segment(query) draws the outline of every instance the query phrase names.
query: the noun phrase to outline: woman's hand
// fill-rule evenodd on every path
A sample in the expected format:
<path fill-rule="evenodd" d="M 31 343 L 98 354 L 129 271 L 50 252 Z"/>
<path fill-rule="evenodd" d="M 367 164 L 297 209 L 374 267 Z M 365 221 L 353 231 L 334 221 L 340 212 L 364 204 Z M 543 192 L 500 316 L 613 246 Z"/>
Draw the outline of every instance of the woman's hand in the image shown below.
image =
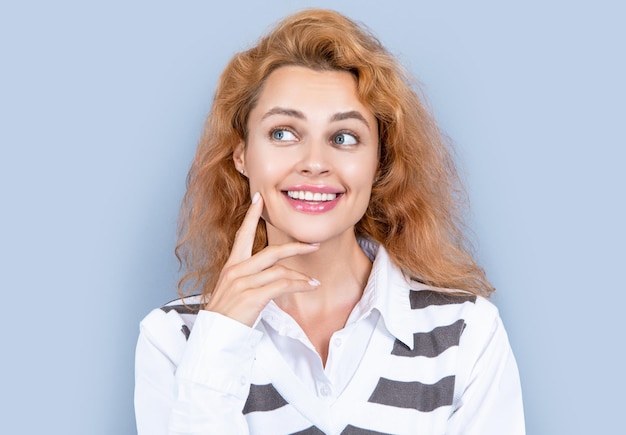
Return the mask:
<path fill-rule="evenodd" d="M 277 264 L 280 260 L 297 255 L 309 254 L 317 250 L 319 246 L 297 242 L 267 247 L 253 256 L 252 251 L 257 225 L 263 209 L 263 201 L 259 193 L 256 193 L 241 226 L 237 232 L 230 256 L 221 272 L 216 286 L 204 309 L 222 314 L 249 326 L 253 325 L 259 314 L 270 300 L 283 294 L 315 290 L 320 282 L 299 272 Z"/>

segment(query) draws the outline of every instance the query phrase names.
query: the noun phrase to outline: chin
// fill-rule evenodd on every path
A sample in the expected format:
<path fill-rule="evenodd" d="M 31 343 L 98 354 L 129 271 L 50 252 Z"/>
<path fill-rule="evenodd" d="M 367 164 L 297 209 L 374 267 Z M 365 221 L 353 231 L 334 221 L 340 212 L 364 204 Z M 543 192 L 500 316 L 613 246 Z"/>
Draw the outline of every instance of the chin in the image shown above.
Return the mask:
<path fill-rule="evenodd" d="M 306 243 L 312 244 L 317 243 L 322 243 L 329 239 L 328 235 L 323 235 L 318 232 L 313 233 L 309 232 L 304 232 L 298 231 L 300 232 L 294 232 L 286 233 L 287 238 L 291 240 Z"/>
<path fill-rule="evenodd" d="M 274 243 L 284 243 L 292 241 L 296 241 L 310 244 L 327 242 L 331 240 L 343 238 L 346 232 L 346 231 L 333 232 L 331 231 L 320 231 L 319 227 L 317 228 L 310 226 L 307 228 L 278 228 L 276 227 L 268 228 L 268 237 L 271 237 Z M 348 231 L 353 233 L 353 228 L 349 228 Z"/>
<path fill-rule="evenodd" d="M 301 236 L 294 236 L 293 239 L 297 241 L 302 243 L 315 244 L 320 244 L 327 240 L 327 239 L 318 235 L 305 235 Z"/>
<path fill-rule="evenodd" d="M 266 223 L 268 238 L 275 244 L 280 244 L 295 241 L 312 244 L 315 243 L 323 243 L 333 240 L 346 239 L 347 234 L 354 234 L 354 225 L 350 225 L 350 221 L 341 222 L 336 217 L 326 216 L 311 216 L 301 215 L 297 219 L 287 218 L 280 216 L 275 219 L 270 218 L 270 216 L 264 216 Z"/>

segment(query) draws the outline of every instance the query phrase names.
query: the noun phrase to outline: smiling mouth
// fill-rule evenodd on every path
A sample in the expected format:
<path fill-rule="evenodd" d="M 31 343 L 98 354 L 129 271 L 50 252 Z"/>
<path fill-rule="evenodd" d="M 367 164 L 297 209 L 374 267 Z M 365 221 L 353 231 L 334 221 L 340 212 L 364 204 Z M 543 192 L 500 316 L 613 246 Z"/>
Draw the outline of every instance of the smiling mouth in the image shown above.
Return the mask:
<path fill-rule="evenodd" d="M 284 193 L 289 197 L 295 200 L 307 201 L 318 202 L 323 202 L 332 201 L 342 194 L 340 193 L 323 193 L 307 191 L 300 190 L 298 191 L 285 191 Z"/>

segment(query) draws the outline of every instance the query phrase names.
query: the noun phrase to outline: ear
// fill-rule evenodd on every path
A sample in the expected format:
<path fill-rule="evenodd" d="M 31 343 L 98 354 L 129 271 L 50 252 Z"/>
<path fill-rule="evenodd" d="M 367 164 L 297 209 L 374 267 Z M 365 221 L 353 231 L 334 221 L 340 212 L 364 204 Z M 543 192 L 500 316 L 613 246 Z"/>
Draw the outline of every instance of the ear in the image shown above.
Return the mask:
<path fill-rule="evenodd" d="M 245 163 L 245 148 L 244 143 L 242 140 L 235 148 L 233 152 L 233 160 L 236 168 L 239 173 L 245 174 L 246 170 Z"/>
<path fill-rule="evenodd" d="M 381 178 L 381 169 L 379 164 L 375 172 L 374 177 L 372 181 L 372 185 L 376 184 Z"/>

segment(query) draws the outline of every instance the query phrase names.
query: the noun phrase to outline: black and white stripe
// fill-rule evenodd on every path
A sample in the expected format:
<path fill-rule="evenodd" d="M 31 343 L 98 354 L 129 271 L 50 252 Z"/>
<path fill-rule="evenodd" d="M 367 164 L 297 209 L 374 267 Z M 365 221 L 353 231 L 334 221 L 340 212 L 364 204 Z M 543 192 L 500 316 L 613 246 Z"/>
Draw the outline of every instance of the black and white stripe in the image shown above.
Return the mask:
<path fill-rule="evenodd" d="M 445 321 L 456 316 L 452 313 L 460 313 L 457 307 L 467 302 L 474 304 L 477 299 L 473 296 L 458 296 L 427 290 L 409 291 L 411 312 L 415 314 L 414 326 L 420 332 L 414 332 L 412 348 L 397 339 L 390 344 L 388 357 L 377 381 L 373 380 L 373 390 L 363 399 L 374 408 L 367 408 L 364 416 L 348 418 L 348 424 L 340 431 L 341 435 L 382 435 L 396 432 L 386 432 L 379 429 L 393 431 L 393 416 L 401 415 L 405 418 L 428 419 L 427 415 L 437 410 L 438 415 L 446 415 L 445 407 L 449 407 L 453 404 L 455 388 L 454 369 L 456 365 L 456 353 L 448 353 L 453 349 L 457 348 L 467 323 L 461 316 L 451 323 L 432 327 L 434 310 L 439 312 L 449 306 L 452 310 L 449 315 L 436 315 L 434 318 Z M 264 421 L 270 421 L 279 416 L 293 415 L 295 408 L 283 398 L 272 383 L 262 385 L 252 384 L 243 412 L 244 414 L 259 413 L 254 421 L 259 421 L 262 413 Z M 305 428 L 290 434 L 316 435 L 325 433 L 310 422 Z M 435 367 L 437 371 L 427 370 L 428 376 L 420 375 L 419 367 L 424 367 L 427 362 L 427 367 Z M 291 408 L 287 414 L 287 408 Z"/>
<path fill-rule="evenodd" d="M 272 384 L 260 385 L 251 384 L 248 397 L 242 412 L 246 414 L 253 412 L 266 412 L 276 410 L 288 404 L 285 400 L 275 388 Z"/>
<path fill-rule="evenodd" d="M 467 302 L 475 303 L 476 299 L 475 295 L 456 294 L 444 292 L 440 292 L 431 290 L 421 290 L 417 291 L 410 291 L 409 295 L 411 308 L 413 310 L 426 308 L 431 306 L 435 306 L 457 304 L 461 304 Z"/>
<path fill-rule="evenodd" d="M 330 432 L 345 435 L 382 435 L 398 432 L 393 428 L 406 427 L 405 421 L 430 421 L 428 415 L 438 415 L 437 419 L 444 422 L 454 401 L 455 385 L 456 351 L 466 326 L 463 303 L 476 304 L 476 296 L 453 294 L 424 289 L 408 291 L 411 311 L 406 328 L 413 331 L 412 346 L 408 346 L 400 340 L 392 336 L 388 338 L 387 355 L 382 359 L 379 367 L 371 370 L 369 386 L 363 389 L 361 402 L 357 401 L 342 418 L 346 425 L 333 428 Z M 242 412 L 246 417 L 252 429 L 258 426 L 261 433 L 287 433 L 291 435 L 323 435 L 327 429 L 319 423 L 315 424 L 299 409 L 285 399 L 288 395 L 283 395 L 268 376 L 255 376 Z M 165 305 L 160 309 L 166 313 L 177 312 L 184 321 L 180 327 L 186 339 L 190 334 L 189 319 L 194 318 L 202 306 L 196 298 L 183 303 L 179 301 Z M 266 432 L 273 423 L 273 430 Z M 403 420 L 402 424 L 394 420 Z"/>
<path fill-rule="evenodd" d="M 454 376 L 448 376 L 431 385 L 418 382 L 404 382 L 396 381 L 384 378 L 380 379 L 374 391 L 369 399 L 369 402 L 376 403 L 389 406 L 414 409 L 421 412 L 429 412 L 443 406 L 451 405 L 454 395 Z"/>
<path fill-rule="evenodd" d="M 414 333 L 413 338 L 413 349 L 411 349 L 399 340 L 396 339 L 392 352 L 392 355 L 404 357 L 417 357 L 421 356 L 431 358 L 436 357 L 451 347 L 458 346 L 461 334 L 465 326 L 464 320 L 460 319 L 450 325 L 438 327 L 429 332 L 422 332 Z"/>

